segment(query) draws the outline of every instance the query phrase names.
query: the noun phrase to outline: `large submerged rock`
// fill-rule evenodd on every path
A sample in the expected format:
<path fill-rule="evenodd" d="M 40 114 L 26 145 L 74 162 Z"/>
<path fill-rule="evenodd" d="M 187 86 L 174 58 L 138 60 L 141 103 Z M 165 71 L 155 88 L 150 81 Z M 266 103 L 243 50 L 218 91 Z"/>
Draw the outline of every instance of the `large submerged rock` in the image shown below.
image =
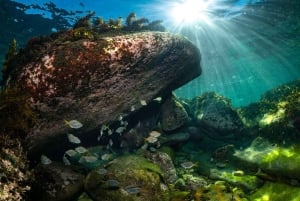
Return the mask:
<path fill-rule="evenodd" d="M 13 70 L 9 72 L 6 81 L 6 87 L 17 87 L 24 91 L 28 92 L 28 100 L 32 108 L 36 110 L 39 116 L 27 137 L 29 147 L 31 151 L 43 149 L 48 144 L 50 139 L 55 140 L 60 136 L 65 138 L 70 128 L 65 124 L 65 120 L 75 119 L 83 123 L 83 127 L 75 131 L 77 135 L 101 128 L 100 125 L 118 118 L 120 114 L 127 115 L 133 110 L 137 110 L 158 96 L 166 96 L 173 90 L 201 74 L 199 50 L 189 41 L 182 37 L 163 32 L 144 32 L 127 34 L 116 36 L 100 36 L 93 38 L 86 38 L 74 40 L 68 40 L 74 32 L 70 31 L 58 36 L 42 39 L 31 40 L 25 50 L 21 51 L 14 62 Z"/>

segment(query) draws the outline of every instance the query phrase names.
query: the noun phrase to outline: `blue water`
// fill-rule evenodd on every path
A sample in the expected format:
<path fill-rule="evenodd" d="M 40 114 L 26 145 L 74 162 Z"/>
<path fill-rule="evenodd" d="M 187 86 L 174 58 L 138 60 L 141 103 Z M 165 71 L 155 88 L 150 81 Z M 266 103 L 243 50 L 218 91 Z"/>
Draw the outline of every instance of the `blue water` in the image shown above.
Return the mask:
<path fill-rule="evenodd" d="M 257 101 L 264 92 L 279 85 L 300 78 L 300 59 L 299 55 L 300 49 L 299 26 L 299 14 L 291 12 L 287 9 L 282 9 L 282 4 L 274 5 L 269 10 L 270 3 L 264 4 L 257 0 L 207 0 L 202 2 L 210 4 L 200 9 L 200 4 L 191 8 L 185 8 L 183 0 L 155 0 L 151 1 L 141 0 L 118 0 L 100 1 L 88 0 L 84 1 L 76 0 L 69 1 L 51 0 L 56 7 L 68 11 L 82 11 L 64 17 L 71 27 L 78 17 L 83 16 L 92 11 L 96 11 L 96 16 L 100 16 L 105 19 L 122 17 L 124 20 L 130 12 L 135 12 L 138 17 L 145 17 L 151 20 L 162 19 L 168 31 L 183 35 L 191 40 L 194 44 L 198 46 L 202 54 L 202 75 L 186 85 L 175 91 L 176 95 L 185 98 L 191 98 L 202 94 L 207 91 L 214 91 L 231 99 L 233 106 L 242 106 Z M 50 1 L 42 0 L 20 0 L 16 1 L 25 5 L 39 5 L 39 8 L 32 6 L 25 9 L 25 14 L 29 16 L 35 15 L 53 21 L 53 27 L 48 30 L 36 30 L 30 27 L 30 23 L 25 25 L 23 19 L 18 19 L 16 14 L 1 20 L 11 20 L 11 26 L 24 26 L 23 32 L 14 33 L 14 29 L 7 28 L 8 33 L 13 33 L 1 39 L 1 46 L 0 59 L 4 59 L 5 49 L 13 37 L 19 37 L 20 46 L 24 45 L 29 38 L 36 35 L 59 30 L 53 16 L 46 5 Z M 181 21 L 175 21 L 171 12 L 178 4 L 180 12 L 175 14 Z M 193 0 L 198 4 L 202 0 Z M 185 9 L 192 9 L 184 14 Z M 188 19 L 184 18 L 191 14 Z M 197 13 L 193 15 L 195 9 Z M 187 21 L 194 18 L 191 22 Z"/>

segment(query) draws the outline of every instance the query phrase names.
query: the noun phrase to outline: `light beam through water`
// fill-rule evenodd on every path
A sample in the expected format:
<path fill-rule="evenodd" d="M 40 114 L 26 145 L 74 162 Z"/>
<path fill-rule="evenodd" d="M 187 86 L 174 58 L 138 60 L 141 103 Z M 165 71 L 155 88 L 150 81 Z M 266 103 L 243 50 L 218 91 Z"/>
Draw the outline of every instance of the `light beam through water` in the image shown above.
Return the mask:
<path fill-rule="evenodd" d="M 296 79 L 300 77 L 300 71 L 297 67 L 300 63 L 300 59 L 295 55 L 291 55 L 291 52 L 299 51 L 299 46 L 295 51 L 288 43 L 290 39 L 286 34 L 287 27 L 284 23 L 287 10 L 282 9 L 280 10 L 273 9 L 272 4 L 265 4 L 258 1 L 241 0 L 236 2 L 233 5 L 233 1 L 203 0 L 187 0 L 185 1 L 169 1 L 163 5 L 160 3 L 159 9 L 165 10 L 166 24 L 171 32 L 182 34 L 188 38 L 198 46 L 202 55 L 202 64 L 203 72 L 201 76 L 190 83 L 177 90 L 176 94 L 181 97 L 190 98 L 197 96 L 207 91 L 214 91 L 231 99 L 234 106 L 246 105 L 252 102 L 256 102 L 264 92 L 279 85 Z"/>

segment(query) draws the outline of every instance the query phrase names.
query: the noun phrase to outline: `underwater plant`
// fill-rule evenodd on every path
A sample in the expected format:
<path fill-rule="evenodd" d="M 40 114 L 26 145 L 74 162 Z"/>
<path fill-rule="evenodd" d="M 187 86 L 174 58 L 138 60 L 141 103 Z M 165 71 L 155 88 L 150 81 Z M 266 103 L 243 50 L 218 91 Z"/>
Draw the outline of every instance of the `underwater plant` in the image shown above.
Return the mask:
<path fill-rule="evenodd" d="M 14 38 L 9 46 L 8 50 L 5 56 L 5 59 L 2 65 L 2 71 L 3 75 L 8 74 L 11 69 L 9 68 L 8 67 L 10 62 L 17 54 L 17 43 L 16 39 L 15 40 Z"/>
<path fill-rule="evenodd" d="M 122 23 L 123 21 L 121 17 L 120 17 L 116 19 L 109 19 L 106 22 L 103 18 L 99 17 L 92 17 L 95 15 L 95 12 L 91 12 L 86 16 L 81 18 L 74 24 L 73 29 L 76 32 L 78 32 L 77 29 L 84 30 L 86 30 L 82 32 L 86 32 L 85 36 L 90 35 L 92 35 L 94 31 L 95 33 L 93 34 L 98 34 L 110 32 L 117 32 L 117 33 L 121 31 L 125 32 L 129 32 L 144 31 L 148 30 L 153 31 L 165 31 L 165 29 L 162 25 L 162 21 L 158 20 L 151 22 L 146 18 L 136 18 L 136 13 L 132 12 L 128 15 L 126 19 L 125 24 Z M 76 33 L 77 37 L 84 34 L 80 34 Z M 84 38 L 88 38 L 90 37 L 86 37 Z"/>
<path fill-rule="evenodd" d="M 37 115 L 29 104 L 28 101 L 28 95 L 18 87 L 7 87 L 0 92 L 0 116 L 1 132 L 8 133 L 17 137 L 24 136 L 29 130 L 33 125 L 36 119 Z"/>

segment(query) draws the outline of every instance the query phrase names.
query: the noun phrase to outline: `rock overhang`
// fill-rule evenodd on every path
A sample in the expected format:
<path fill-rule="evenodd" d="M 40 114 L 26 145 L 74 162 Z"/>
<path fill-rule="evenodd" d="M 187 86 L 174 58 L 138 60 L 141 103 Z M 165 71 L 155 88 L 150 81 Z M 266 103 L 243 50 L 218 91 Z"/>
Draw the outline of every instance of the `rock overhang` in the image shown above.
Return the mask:
<path fill-rule="evenodd" d="M 198 48 L 184 37 L 164 32 L 139 32 L 110 37 L 106 36 L 96 40 L 84 39 L 73 41 L 50 40 L 33 45 L 19 56 L 20 60 L 26 55 L 33 59 L 24 62 L 19 60 L 8 78 L 7 86 L 17 86 L 28 93 L 30 105 L 39 113 L 39 117 L 27 137 L 28 145 L 30 150 L 41 149 L 51 139 L 66 134 L 70 129 L 64 124 L 64 120 L 77 119 L 85 125 L 77 131 L 78 135 L 98 128 L 101 124 L 112 121 L 121 114 L 128 113 L 133 106 L 137 110 L 142 107 L 141 100 L 149 102 L 158 96 L 164 96 L 179 87 L 195 78 L 201 74 L 200 62 L 201 58 Z"/>

